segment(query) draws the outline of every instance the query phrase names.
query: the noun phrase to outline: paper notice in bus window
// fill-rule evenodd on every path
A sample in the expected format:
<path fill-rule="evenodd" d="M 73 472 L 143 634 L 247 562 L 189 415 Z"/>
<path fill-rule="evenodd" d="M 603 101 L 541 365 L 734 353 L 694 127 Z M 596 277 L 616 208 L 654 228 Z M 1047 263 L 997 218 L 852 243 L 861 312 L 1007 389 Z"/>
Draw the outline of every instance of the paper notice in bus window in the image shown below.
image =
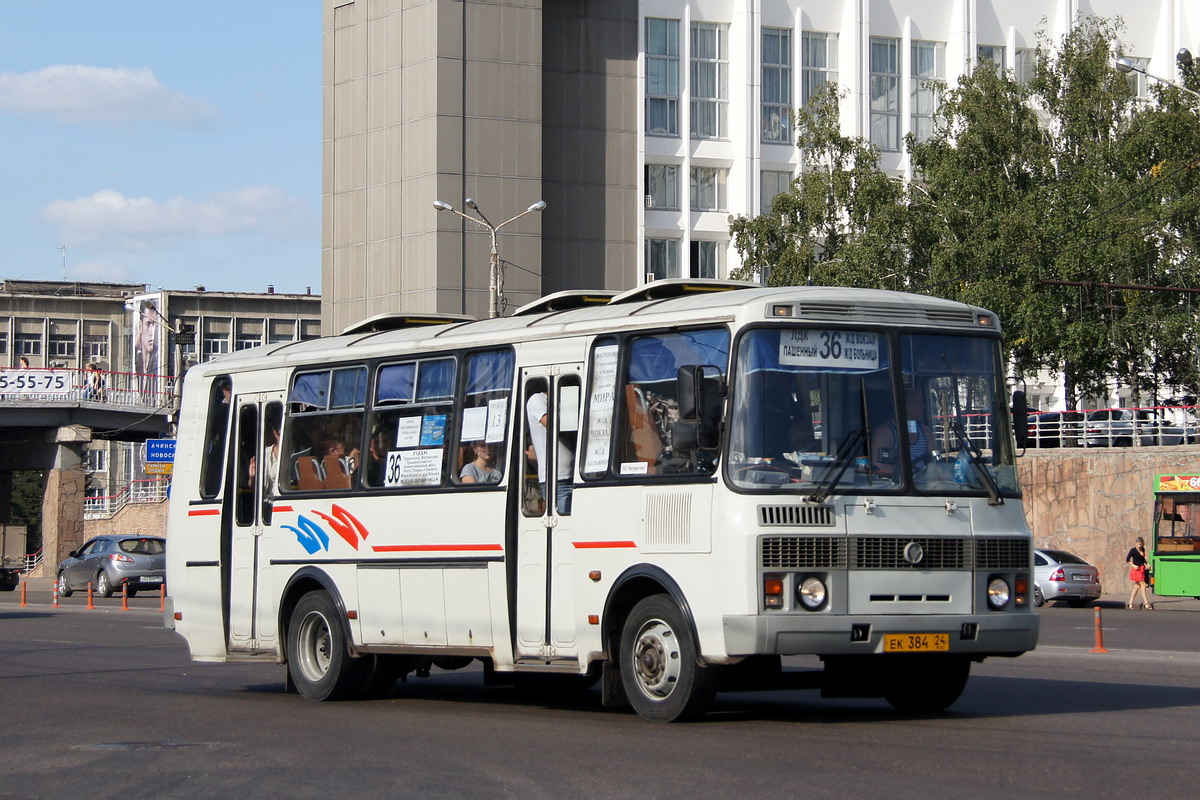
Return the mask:
<path fill-rule="evenodd" d="M 637 461 L 639 462 L 623 462 L 620 466 L 620 475 L 644 475 L 648 474 L 648 462 Z"/>
<path fill-rule="evenodd" d="M 485 442 L 490 443 L 504 442 L 507 426 L 507 398 L 498 398 L 490 401 L 487 407 L 487 424 Z"/>
<path fill-rule="evenodd" d="M 388 487 L 436 485 L 440 483 L 443 452 L 441 448 L 393 451 L 388 453 L 384 485 Z"/>
<path fill-rule="evenodd" d="M 617 372 L 618 345 L 596 347 L 593 354 L 591 382 L 592 390 L 588 409 L 587 438 L 584 467 L 584 473 L 600 473 L 605 471 L 608 465 Z"/>
<path fill-rule="evenodd" d="M 420 440 L 422 421 L 422 417 L 416 416 L 399 418 L 396 443 L 397 448 L 414 447 L 420 445 Z"/>
<path fill-rule="evenodd" d="M 423 417 L 420 438 L 421 447 L 439 446 L 443 445 L 445 440 L 447 415 L 427 415 Z"/>
<path fill-rule="evenodd" d="M 463 417 L 461 435 L 461 442 L 471 442 L 484 440 L 487 424 L 487 407 L 481 406 L 463 409 Z"/>
<path fill-rule="evenodd" d="M 880 335 L 871 332 L 844 330 L 789 329 L 780 332 L 779 365 L 867 370 L 880 369 Z"/>

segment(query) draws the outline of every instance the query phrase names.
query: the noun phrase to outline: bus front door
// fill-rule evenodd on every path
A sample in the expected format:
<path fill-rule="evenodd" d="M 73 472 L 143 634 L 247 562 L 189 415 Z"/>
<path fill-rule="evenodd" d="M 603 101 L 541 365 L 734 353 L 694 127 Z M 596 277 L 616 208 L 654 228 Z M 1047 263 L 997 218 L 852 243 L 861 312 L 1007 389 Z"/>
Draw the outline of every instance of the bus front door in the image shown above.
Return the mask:
<path fill-rule="evenodd" d="M 573 364 L 522 370 L 521 451 L 517 456 L 513 480 L 520 480 L 519 491 L 513 493 L 518 505 L 517 562 L 515 574 L 516 626 L 514 649 L 518 663 L 564 661 L 577 658 L 577 636 L 571 580 L 573 553 L 570 534 L 571 506 L 577 446 L 582 364 Z"/>
<path fill-rule="evenodd" d="M 277 392 L 236 396 L 235 439 L 232 494 L 232 524 L 226 529 L 228 540 L 225 547 L 226 609 L 229 651 L 255 652 L 265 648 L 274 648 L 277 624 L 269 602 L 263 603 L 264 570 L 269 561 L 264 555 L 263 534 L 271 523 L 273 497 L 277 492 L 280 432 L 283 409 L 283 396 Z"/>

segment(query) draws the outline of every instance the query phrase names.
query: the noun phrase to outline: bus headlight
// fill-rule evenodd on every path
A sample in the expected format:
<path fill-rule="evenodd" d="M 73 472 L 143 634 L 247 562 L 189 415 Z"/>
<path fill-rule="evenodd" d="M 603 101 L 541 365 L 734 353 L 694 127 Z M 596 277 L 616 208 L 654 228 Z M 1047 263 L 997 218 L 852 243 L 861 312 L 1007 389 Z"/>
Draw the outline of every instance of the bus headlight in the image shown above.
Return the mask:
<path fill-rule="evenodd" d="M 993 609 L 998 610 L 1007 606 L 1011 598 L 1011 591 L 1008 583 L 1005 579 L 998 577 L 990 579 L 987 589 L 987 598 L 989 606 Z"/>
<path fill-rule="evenodd" d="M 805 610 L 812 611 L 817 611 L 825 606 L 828 594 L 826 585 L 821 578 L 814 576 L 806 576 L 800 582 L 796 591 L 798 601 Z"/>

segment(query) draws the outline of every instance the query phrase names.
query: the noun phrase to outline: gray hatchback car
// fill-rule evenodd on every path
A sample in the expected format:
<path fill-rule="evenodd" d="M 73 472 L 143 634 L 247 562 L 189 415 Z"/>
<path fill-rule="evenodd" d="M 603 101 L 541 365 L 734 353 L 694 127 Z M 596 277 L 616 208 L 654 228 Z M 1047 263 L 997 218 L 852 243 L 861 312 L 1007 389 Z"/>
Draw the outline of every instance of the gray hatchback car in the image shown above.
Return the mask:
<path fill-rule="evenodd" d="M 1047 549 L 1034 549 L 1034 604 L 1039 607 L 1048 602 L 1064 600 L 1072 607 L 1084 607 L 1101 596 L 1101 584 L 1098 569 L 1078 556 L 1066 551 Z"/>
<path fill-rule="evenodd" d="M 93 584 L 95 592 L 103 597 L 108 597 L 125 585 L 129 596 L 134 596 L 139 589 L 157 589 L 165 584 L 165 540 L 161 538 L 131 535 L 103 535 L 90 540 L 60 563 L 57 574 L 58 591 L 61 596 L 68 597 L 76 590 L 85 590 L 89 582 Z"/>

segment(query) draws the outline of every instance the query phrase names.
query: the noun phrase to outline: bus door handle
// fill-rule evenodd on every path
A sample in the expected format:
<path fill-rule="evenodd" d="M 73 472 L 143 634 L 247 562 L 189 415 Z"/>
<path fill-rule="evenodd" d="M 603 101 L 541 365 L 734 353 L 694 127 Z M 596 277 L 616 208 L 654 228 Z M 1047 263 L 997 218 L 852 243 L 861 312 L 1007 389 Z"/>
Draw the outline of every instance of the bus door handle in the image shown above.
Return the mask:
<path fill-rule="evenodd" d="M 548 515 L 543 518 L 543 523 L 544 527 L 548 529 L 552 529 L 557 526 L 558 520 L 558 516 Z"/>

